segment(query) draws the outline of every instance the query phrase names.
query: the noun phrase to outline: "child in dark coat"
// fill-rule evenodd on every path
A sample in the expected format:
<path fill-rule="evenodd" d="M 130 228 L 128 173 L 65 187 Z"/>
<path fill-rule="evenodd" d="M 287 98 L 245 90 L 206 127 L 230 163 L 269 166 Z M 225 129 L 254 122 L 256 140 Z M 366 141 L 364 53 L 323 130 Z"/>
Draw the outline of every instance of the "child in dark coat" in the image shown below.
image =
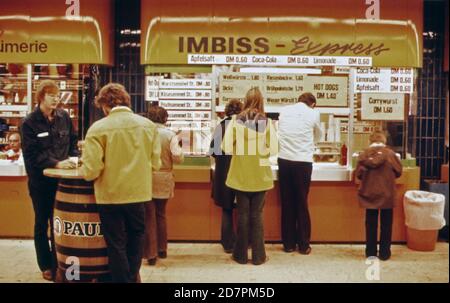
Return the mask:
<path fill-rule="evenodd" d="M 393 209 L 395 205 L 395 179 L 401 176 L 402 170 L 402 166 L 400 160 L 392 150 L 386 147 L 386 137 L 383 132 L 377 131 L 370 135 L 370 146 L 359 157 L 356 172 L 356 176 L 361 182 L 358 192 L 359 201 L 362 208 L 366 208 L 366 257 L 373 257 L 377 256 L 377 241 L 378 217 L 380 212 L 381 229 L 379 258 L 382 260 L 388 260 L 391 255 L 391 246 L 393 215 Z"/>

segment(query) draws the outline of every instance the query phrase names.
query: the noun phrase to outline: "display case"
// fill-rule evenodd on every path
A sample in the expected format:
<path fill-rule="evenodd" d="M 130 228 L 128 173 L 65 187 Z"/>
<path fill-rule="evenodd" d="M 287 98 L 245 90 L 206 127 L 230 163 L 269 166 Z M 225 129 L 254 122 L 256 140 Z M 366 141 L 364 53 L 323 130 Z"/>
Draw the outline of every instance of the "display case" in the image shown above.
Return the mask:
<path fill-rule="evenodd" d="M 4 64 L 0 64 L 0 144 L 7 144 L 6 140 L 8 133 L 19 131 L 19 126 L 22 120 L 28 113 L 34 109 L 36 105 L 35 94 L 39 85 L 43 80 L 50 79 L 55 81 L 60 90 L 60 102 L 59 107 L 65 109 L 73 120 L 74 128 L 78 133 L 80 122 L 80 112 L 83 89 L 83 65 L 73 64 Z"/>
<path fill-rule="evenodd" d="M 84 65 L 72 64 L 0 64 L 0 152 L 8 146 L 8 134 L 19 132 L 19 128 L 23 118 L 33 110 L 37 106 L 36 95 L 36 90 L 43 80 L 50 79 L 55 81 L 60 91 L 60 102 L 58 107 L 62 108 L 68 112 L 72 120 L 75 132 L 78 133 L 81 126 L 80 116 L 81 110 L 83 91 L 83 80 L 84 76 L 83 69 Z M 0 176 L 24 176 L 26 173 L 22 163 L 2 159 L 0 165 Z"/>
<path fill-rule="evenodd" d="M 21 64 L 0 64 L 0 145 L 4 145 L 7 144 L 6 139 L 9 133 L 18 131 L 18 127 L 22 118 L 29 112 L 30 107 L 28 91 L 29 75 L 29 69 L 27 65 Z"/>

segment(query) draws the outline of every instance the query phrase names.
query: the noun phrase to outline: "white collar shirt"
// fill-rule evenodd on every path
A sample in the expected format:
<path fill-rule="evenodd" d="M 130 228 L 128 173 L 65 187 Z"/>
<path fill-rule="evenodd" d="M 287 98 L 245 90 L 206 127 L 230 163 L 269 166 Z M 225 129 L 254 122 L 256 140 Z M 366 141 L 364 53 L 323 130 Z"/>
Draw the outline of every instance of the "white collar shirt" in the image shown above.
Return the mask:
<path fill-rule="evenodd" d="M 300 102 L 296 104 L 284 107 L 281 111 L 279 117 L 279 143 L 280 147 L 279 158 L 291 161 L 306 162 L 313 162 L 313 157 L 315 145 L 314 143 L 319 141 L 321 136 L 320 121 L 320 113 L 316 110 L 307 106 L 306 104 Z"/>

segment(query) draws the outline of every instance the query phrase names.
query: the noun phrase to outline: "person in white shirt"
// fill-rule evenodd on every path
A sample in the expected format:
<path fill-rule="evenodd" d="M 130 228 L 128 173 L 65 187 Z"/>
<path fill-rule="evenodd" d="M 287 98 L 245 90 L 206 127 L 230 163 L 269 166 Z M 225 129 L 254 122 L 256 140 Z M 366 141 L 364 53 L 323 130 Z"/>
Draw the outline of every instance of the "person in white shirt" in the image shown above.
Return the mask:
<path fill-rule="evenodd" d="M 291 252 L 295 251 L 298 244 L 298 249 L 301 254 L 308 254 L 312 251 L 310 246 L 311 224 L 307 201 L 311 179 L 314 147 L 314 143 L 318 142 L 321 136 L 320 123 L 320 113 L 314 109 L 316 102 L 315 96 L 310 93 L 303 93 L 299 98 L 297 104 L 285 107 L 280 113 L 279 118 L 279 140 L 280 150 L 278 159 L 279 173 L 279 184 L 282 206 L 282 240 L 285 252 Z"/>
<path fill-rule="evenodd" d="M 8 136 L 8 145 L 4 151 L 4 153 L 0 152 L 0 159 L 5 159 L 15 161 L 23 162 L 23 159 L 21 147 L 21 141 L 20 134 L 16 133 L 10 133 Z"/>

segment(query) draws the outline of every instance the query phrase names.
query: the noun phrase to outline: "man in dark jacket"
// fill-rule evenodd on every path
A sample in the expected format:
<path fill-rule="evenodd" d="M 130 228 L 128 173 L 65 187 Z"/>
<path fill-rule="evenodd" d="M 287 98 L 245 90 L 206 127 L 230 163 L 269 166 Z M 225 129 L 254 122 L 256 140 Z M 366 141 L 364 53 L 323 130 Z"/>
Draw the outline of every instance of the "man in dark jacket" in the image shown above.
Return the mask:
<path fill-rule="evenodd" d="M 69 156 L 78 156 L 77 143 L 77 136 L 74 131 L 71 119 L 66 111 L 57 108 L 59 90 L 54 81 L 46 80 L 41 83 L 36 93 L 38 105 L 35 110 L 25 117 L 21 126 L 22 146 L 24 160 L 28 178 L 29 193 L 33 203 L 35 215 L 34 238 L 38 264 L 43 274 L 43 278 L 47 280 L 53 280 L 55 276 L 56 265 L 56 253 L 54 248 L 53 229 L 53 208 L 57 187 L 57 180 L 43 176 L 43 170 L 47 168 L 55 168 L 66 169 L 75 168 L 77 164 L 68 159 Z M 49 247 L 48 229 L 50 220 L 51 247 Z"/>
<path fill-rule="evenodd" d="M 402 172 L 402 166 L 400 160 L 392 150 L 386 147 L 386 137 L 382 132 L 376 131 L 370 137 L 370 147 L 363 152 L 359 157 L 356 172 L 356 177 L 361 180 L 358 195 L 361 207 L 366 208 L 366 257 L 373 257 L 377 256 L 377 241 L 378 217 L 380 211 L 381 230 L 379 259 L 383 260 L 388 260 L 392 254 L 390 249 L 392 233 L 393 213 L 393 209 L 395 205 L 395 179 L 401 176 Z"/>

